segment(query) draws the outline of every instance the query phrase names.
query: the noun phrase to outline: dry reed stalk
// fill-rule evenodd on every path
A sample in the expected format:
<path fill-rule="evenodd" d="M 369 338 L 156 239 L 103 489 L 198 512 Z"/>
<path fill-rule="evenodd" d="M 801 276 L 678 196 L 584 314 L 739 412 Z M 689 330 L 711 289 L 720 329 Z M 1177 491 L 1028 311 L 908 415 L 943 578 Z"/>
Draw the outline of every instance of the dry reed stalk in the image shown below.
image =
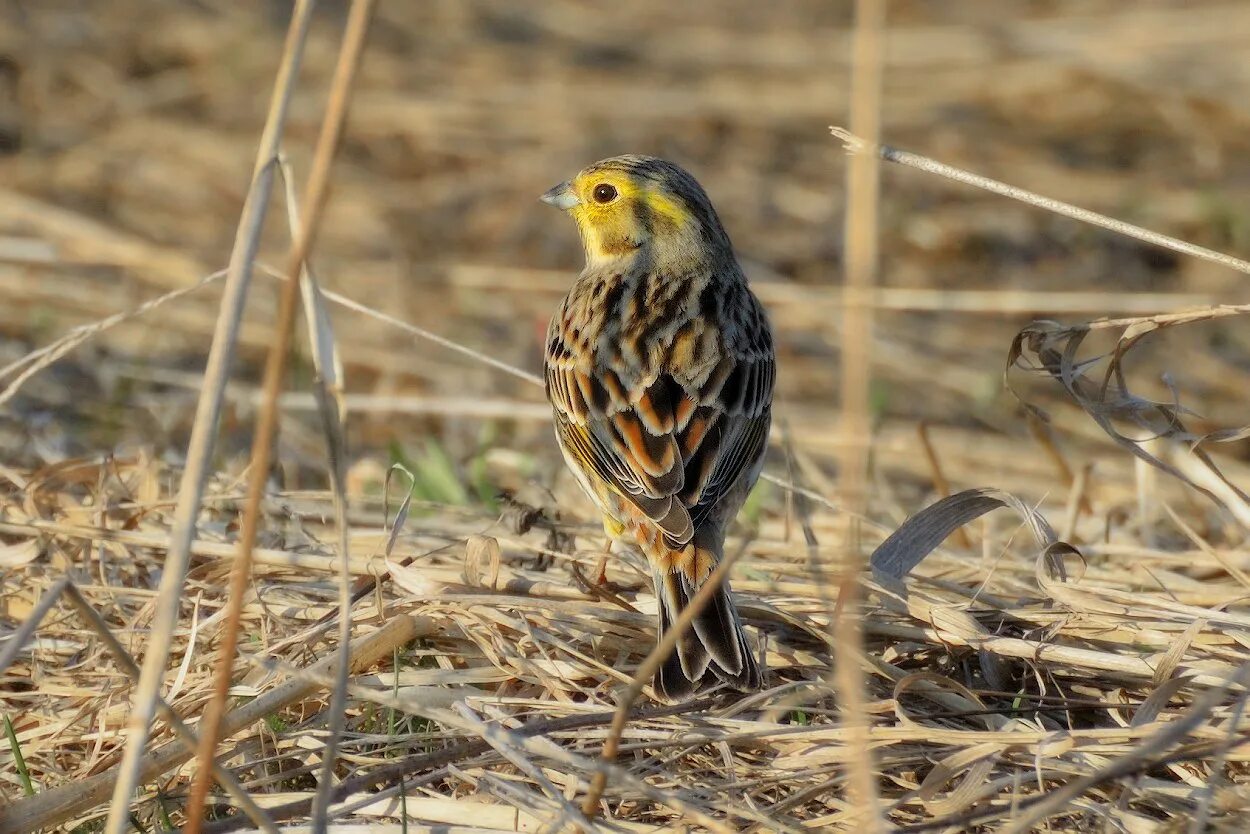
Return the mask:
<path fill-rule="evenodd" d="M 373 0 L 355 0 L 351 6 L 306 187 L 308 210 L 288 255 L 273 341 L 266 362 L 263 385 L 264 397 L 257 419 L 250 465 L 248 493 L 244 508 L 237 555 L 232 566 L 228 602 L 229 606 L 217 661 L 216 686 L 202 722 L 197 781 L 188 803 L 188 827 L 191 834 L 196 834 L 202 822 L 202 809 L 227 691 L 229 687 L 237 643 L 238 623 L 251 569 L 252 553 L 260 523 L 260 505 L 267 483 L 278 412 L 278 397 L 282 386 L 300 292 L 302 270 L 315 242 L 328 193 L 330 172 L 346 121 L 353 81 L 361 59 L 374 5 Z M 322 778 L 331 782 L 338 734 L 332 732 L 327 742 Z M 348 641 L 341 641 L 337 655 L 339 672 L 343 673 L 347 666 Z M 331 717 L 332 730 L 341 717 L 342 695 L 334 697 L 341 715 Z M 324 826 L 323 817 L 314 816 L 314 826 Z M 292 30 L 296 29 L 300 6 L 292 19 Z M 324 812 L 324 798 L 315 810 Z M 348 618 L 343 616 L 344 630 L 350 625 Z"/>
<path fill-rule="evenodd" d="M 873 754 L 869 745 L 866 686 L 863 672 L 862 595 L 860 582 L 863 566 L 859 517 L 866 512 L 870 438 L 869 391 L 871 382 L 873 314 L 868 299 L 876 279 L 878 240 L 877 222 L 879 195 L 877 158 L 863 154 L 852 157 L 848 166 L 845 231 L 843 317 L 840 372 L 841 426 L 847 442 L 839 458 L 839 492 L 848 512 L 839 574 L 837 600 L 831 625 L 835 656 L 834 679 L 842 723 L 849 729 L 848 745 L 859 753 L 848 764 L 849 803 L 854 815 L 854 824 L 871 833 L 885 830 L 881 812 Z M 856 0 L 849 117 L 853 128 L 874 141 L 879 134 L 885 12 L 885 0 Z"/>
<path fill-rule="evenodd" d="M 152 639 L 145 654 L 142 673 L 132 699 L 133 707 L 124 757 L 114 789 L 105 829 L 108 834 L 122 834 L 128 824 L 130 799 L 138 783 L 143 755 L 182 599 L 181 592 L 220 413 L 224 389 L 228 377 L 242 315 L 274 177 L 272 161 L 276 158 L 311 17 L 312 0 L 299 0 L 294 9 L 254 167 L 253 182 L 242 210 L 228 269 L 224 294 L 205 370 L 206 383 L 198 403 L 180 486 L 171 543 L 152 625 Z M 211 742 L 213 733 L 203 734 Z"/>
<path fill-rule="evenodd" d="M 43 620 L 56 604 L 71 582 L 70 577 L 61 577 L 41 595 L 39 601 L 28 613 L 19 627 L 8 635 L 3 650 L 0 650 L 0 672 L 5 671 L 32 637 Z"/>
<path fill-rule="evenodd" d="M 226 275 L 226 269 L 207 275 L 191 286 L 169 292 L 145 302 L 137 307 L 76 328 L 53 342 L 27 354 L 0 369 L 0 379 L 12 374 L 17 374 L 0 393 L 0 407 L 9 401 L 29 379 L 86 342 L 112 327 L 133 319 L 198 290 Z"/>
<path fill-rule="evenodd" d="M 322 293 L 329 300 L 345 308 L 360 312 L 404 331 L 481 362 L 522 380 L 541 387 L 544 383 L 541 377 L 518 368 L 481 352 L 460 344 L 448 338 L 404 321 L 384 312 L 367 306 L 337 293 L 327 290 Z"/>
<path fill-rule="evenodd" d="M 1204 307 L 1216 300 L 1209 292 L 1136 292 L 1129 294 L 1104 290 L 1066 290 L 1014 288 L 973 289 L 890 286 L 872 286 L 860 299 L 875 310 L 898 312 L 934 312 L 975 315 L 989 318 L 1022 316 L 1124 313 L 1144 315 L 1166 310 Z M 545 304 L 567 292 L 568 276 L 566 271 L 458 261 L 448 268 L 447 282 L 457 288 L 538 298 Z M 768 273 L 761 267 L 745 266 L 754 292 L 774 316 L 788 322 L 791 316 L 807 312 L 814 317 L 821 316 L 821 308 L 845 306 L 846 288 L 794 283 Z M 415 266 L 413 272 L 435 272 L 436 264 Z"/>
<path fill-rule="evenodd" d="M 326 441 L 329 473 L 339 553 L 338 567 L 339 589 L 338 625 L 339 665 L 337 681 L 332 691 L 327 742 L 324 753 L 317 800 L 314 804 L 314 827 L 325 824 L 336 762 L 336 747 L 346 719 L 346 683 L 349 659 L 342 647 L 348 645 L 351 635 L 350 609 L 355 599 L 350 570 L 350 550 L 345 486 L 348 449 L 346 441 L 346 406 L 343 394 L 343 374 L 336 343 L 320 287 L 310 264 L 304 263 L 300 275 L 301 292 L 309 334 L 315 373 L 315 395 Z M 292 238 L 297 241 L 301 224 L 294 179 L 287 165 L 283 165 L 288 221 Z M 372 10 L 366 10 L 361 20 L 349 19 L 349 29 L 344 40 L 358 39 L 361 50 Z M 403 525 L 398 519 L 394 529 L 401 529 Z M 353 24 L 360 28 L 359 32 L 350 31 Z"/>

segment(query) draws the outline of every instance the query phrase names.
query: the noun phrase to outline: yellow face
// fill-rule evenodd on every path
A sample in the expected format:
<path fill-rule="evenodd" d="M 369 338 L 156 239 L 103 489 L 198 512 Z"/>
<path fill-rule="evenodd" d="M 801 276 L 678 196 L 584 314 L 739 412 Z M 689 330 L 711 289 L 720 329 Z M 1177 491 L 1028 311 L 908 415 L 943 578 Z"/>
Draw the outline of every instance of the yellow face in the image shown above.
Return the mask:
<path fill-rule="evenodd" d="M 568 212 L 576 222 L 590 265 L 632 255 L 645 247 L 654 250 L 654 254 L 675 253 L 685 246 L 698 245 L 698 225 L 685 200 L 666 180 L 623 165 L 599 163 L 584 170 L 571 180 L 556 186 L 542 196 L 542 200 Z"/>

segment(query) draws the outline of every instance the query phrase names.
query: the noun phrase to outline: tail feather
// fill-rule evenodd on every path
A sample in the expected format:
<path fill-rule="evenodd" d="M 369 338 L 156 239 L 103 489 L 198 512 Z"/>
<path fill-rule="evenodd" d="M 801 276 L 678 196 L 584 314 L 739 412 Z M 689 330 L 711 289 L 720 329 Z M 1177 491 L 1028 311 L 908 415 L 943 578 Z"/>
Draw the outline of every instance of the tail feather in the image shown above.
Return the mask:
<path fill-rule="evenodd" d="M 712 656 L 697 627 L 690 627 L 677 642 L 674 653 L 683 674 L 689 681 L 699 681 L 704 677 L 712 660 Z M 679 573 L 671 573 L 663 576 L 656 576 L 657 587 L 663 587 L 659 592 L 661 613 L 659 631 L 660 639 L 666 633 L 687 606 L 692 595 L 687 584 Z M 696 619 L 696 623 L 707 617 L 713 605 L 709 605 Z"/>
<path fill-rule="evenodd" d="M 727 675 L 736 678 L 740 676 L 750 652 L 745 649 L 745 638 L 728 588 L 722 585 L 709 603 L 693 622 L 693 630 L 719 669 Z M 690 598 L 698 590 L 690 587 L 684 576 L 681 582 Z"/>
<path fill-rule="evenodd" d="M 684 700 L 694 694 L 698 689 L 710 663 L 710 656 L 692 628 L 679 640 L 675 649 L 669 654 L 655 674 L 653 685 L 661 697 L 674 701 Z M 684 606 L 682 602 L 689 599 L 683 593 L 680 582 L 674 574 L 662 575 L 658 571 L 653 574 L 658 604 L 658 640 L 663 639 Z"/>
<path fill-rule="evenodd" d="M 654 680 L 655 689 L 669 700 L 680 700 L 717 681 L 741 690 L 757 689 L 760 684 L 760 674 L 726 581 L 692 622 L 692 626 L 677 643 L 674 653 L 664 661 Z M 666 574 L 656 571 L 654 577 L 659 613 L 659 637 L 663 638 L 699 588 L 681 571 Z"/>

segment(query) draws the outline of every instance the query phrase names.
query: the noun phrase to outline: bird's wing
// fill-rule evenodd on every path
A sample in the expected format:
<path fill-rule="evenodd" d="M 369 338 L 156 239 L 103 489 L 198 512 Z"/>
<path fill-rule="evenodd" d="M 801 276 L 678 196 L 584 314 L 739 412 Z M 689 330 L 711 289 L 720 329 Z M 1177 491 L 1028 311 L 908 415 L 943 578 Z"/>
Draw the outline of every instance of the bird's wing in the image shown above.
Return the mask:
<path fill-rule="evenodd" d="M 659 382 L 645 389 L 627 389 L 613 371 L 586 365 L 586 356 L 572 356 L 560 348 L 549 350 L 558 339 L 550 338 L 546 369 L 547 394 L 555 409 L 557 435 L 567 453 L 620 496 L 628 500 L 662 529 L 670 543 L 682 547 L 693 537 L 692 519 L 678 496 L 684 481 L 683 460 L 670 421 L 657 423 L 652 417 L 666 408 L 655 401 L 660 399 Z"/>
<path fill-rule="evenodd" d="M 767 439 L 775 367 L 771 350 L 734 356 L 726 348 L 712 371 L 695 379 L 667 371 L 627 378 L 567 343 L 556 318 L 548 335 L 545 386 L 556 411 L 557 435 L 567 451 L 619 495 L 631 502 L 663 530 L 669 547 L 680 548 L 690 542 L 696 526 L 761 458 Z"/>
<path fill-rule="evenodd" d="M 707 408 L 714 419 L 713 430 L 699 443 L 687 442 L 686 447 L 686 477 L 682 497 L 696 527 L 700 526 L 712 511 L 739 482 L 743 475 L 753 470 L 765 454 L 771 420 L 771 398 L 775 376 L 775 361 L 771 353 L 754 357 L 737 356 L 732 371 Z"/>

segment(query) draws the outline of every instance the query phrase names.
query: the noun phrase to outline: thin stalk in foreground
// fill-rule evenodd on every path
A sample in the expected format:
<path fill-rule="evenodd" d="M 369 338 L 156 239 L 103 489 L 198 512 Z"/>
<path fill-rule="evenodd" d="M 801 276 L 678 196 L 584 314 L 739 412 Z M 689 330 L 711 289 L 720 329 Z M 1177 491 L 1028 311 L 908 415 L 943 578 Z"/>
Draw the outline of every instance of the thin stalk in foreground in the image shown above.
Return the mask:
<path fill-rule="evenodd" d="M 261 504 L 270 467 L 278 406 L 299 298 L 299 273 L 313 246 L 328 193 L 329 174 L 346 119 L 352 84 L 360 61 L 374 5 L 373 0 L 357 0 L 351 8 L 307 185 L 308 213 L 290 249 L 285 268 L 278 315 L 264 373 L 263 398 L 258 415 L 249 470 L 249 482 L 236 559 L 232 567 L 227 610 L 216 670 L 214 694 L 201 731 L 198 779 L 206 772 L 217 742 L 217 730 L 232 675 L 237 643 L 238 622 L 251 571 L 252 556 L 259 525 Z M 188 811 L 188 833 L 199 832 L 205 788 L 193 795 Z M 327 740 L 326 768 L 332 768 L 337 739 L 333 735 Z M 323 831 L 325 826 L 314 821 L 317 831 Z M 348 651 L 345 643 L 337 647 L 340 652 Z"/>
<path fill-rule="evenodd" d="M 851 157 L 848 168 L 844 258 L 845 290 L 844 294 L 840 386 L 843 431 L 847 441 L 839 457 L 839 489 L 847 511 L 837 598 L 831 624 L 835 658 L 834 682 L 841 722 L 847 729 L 846 746 L 858 752 L 847 764 L 850 813 L 856 825 L 871 833 L 885 830 L 870 743 L 863 670 L 862 584 L 863 559 L 859 520 L 866 510 L 869 455 L 871 439 L 869 390 L 871 377 L 873 314 L 871 297 L 877 275 L 879 175 L 877 159 L 869 154 Z M 851 125 L 873 141 L 879 134 L 885 0 L 856 0 L 852 52 Z"/>
<path fill-rule="evenodd" d="M 179 490 L 170 544 L 151 625 L 151 636 L 133 698 L 126 745 L 105 827 L 106 834 L 123 834 L 129 824 L 129 803 L 137 786 L 150 726 L 155 720 L 156 706 L 179 613 L 187 567 L 228 376 L 232 362 L 246 298 L 274 178 L 273 160 L 277 155 L 311 17 L 312 0 L 299 0 L 295 6 L 255 163 L 253 181 L 244 204 L 228 268 L 225 287 L 206 367 L 204 386 L 198 402 Z"/>

